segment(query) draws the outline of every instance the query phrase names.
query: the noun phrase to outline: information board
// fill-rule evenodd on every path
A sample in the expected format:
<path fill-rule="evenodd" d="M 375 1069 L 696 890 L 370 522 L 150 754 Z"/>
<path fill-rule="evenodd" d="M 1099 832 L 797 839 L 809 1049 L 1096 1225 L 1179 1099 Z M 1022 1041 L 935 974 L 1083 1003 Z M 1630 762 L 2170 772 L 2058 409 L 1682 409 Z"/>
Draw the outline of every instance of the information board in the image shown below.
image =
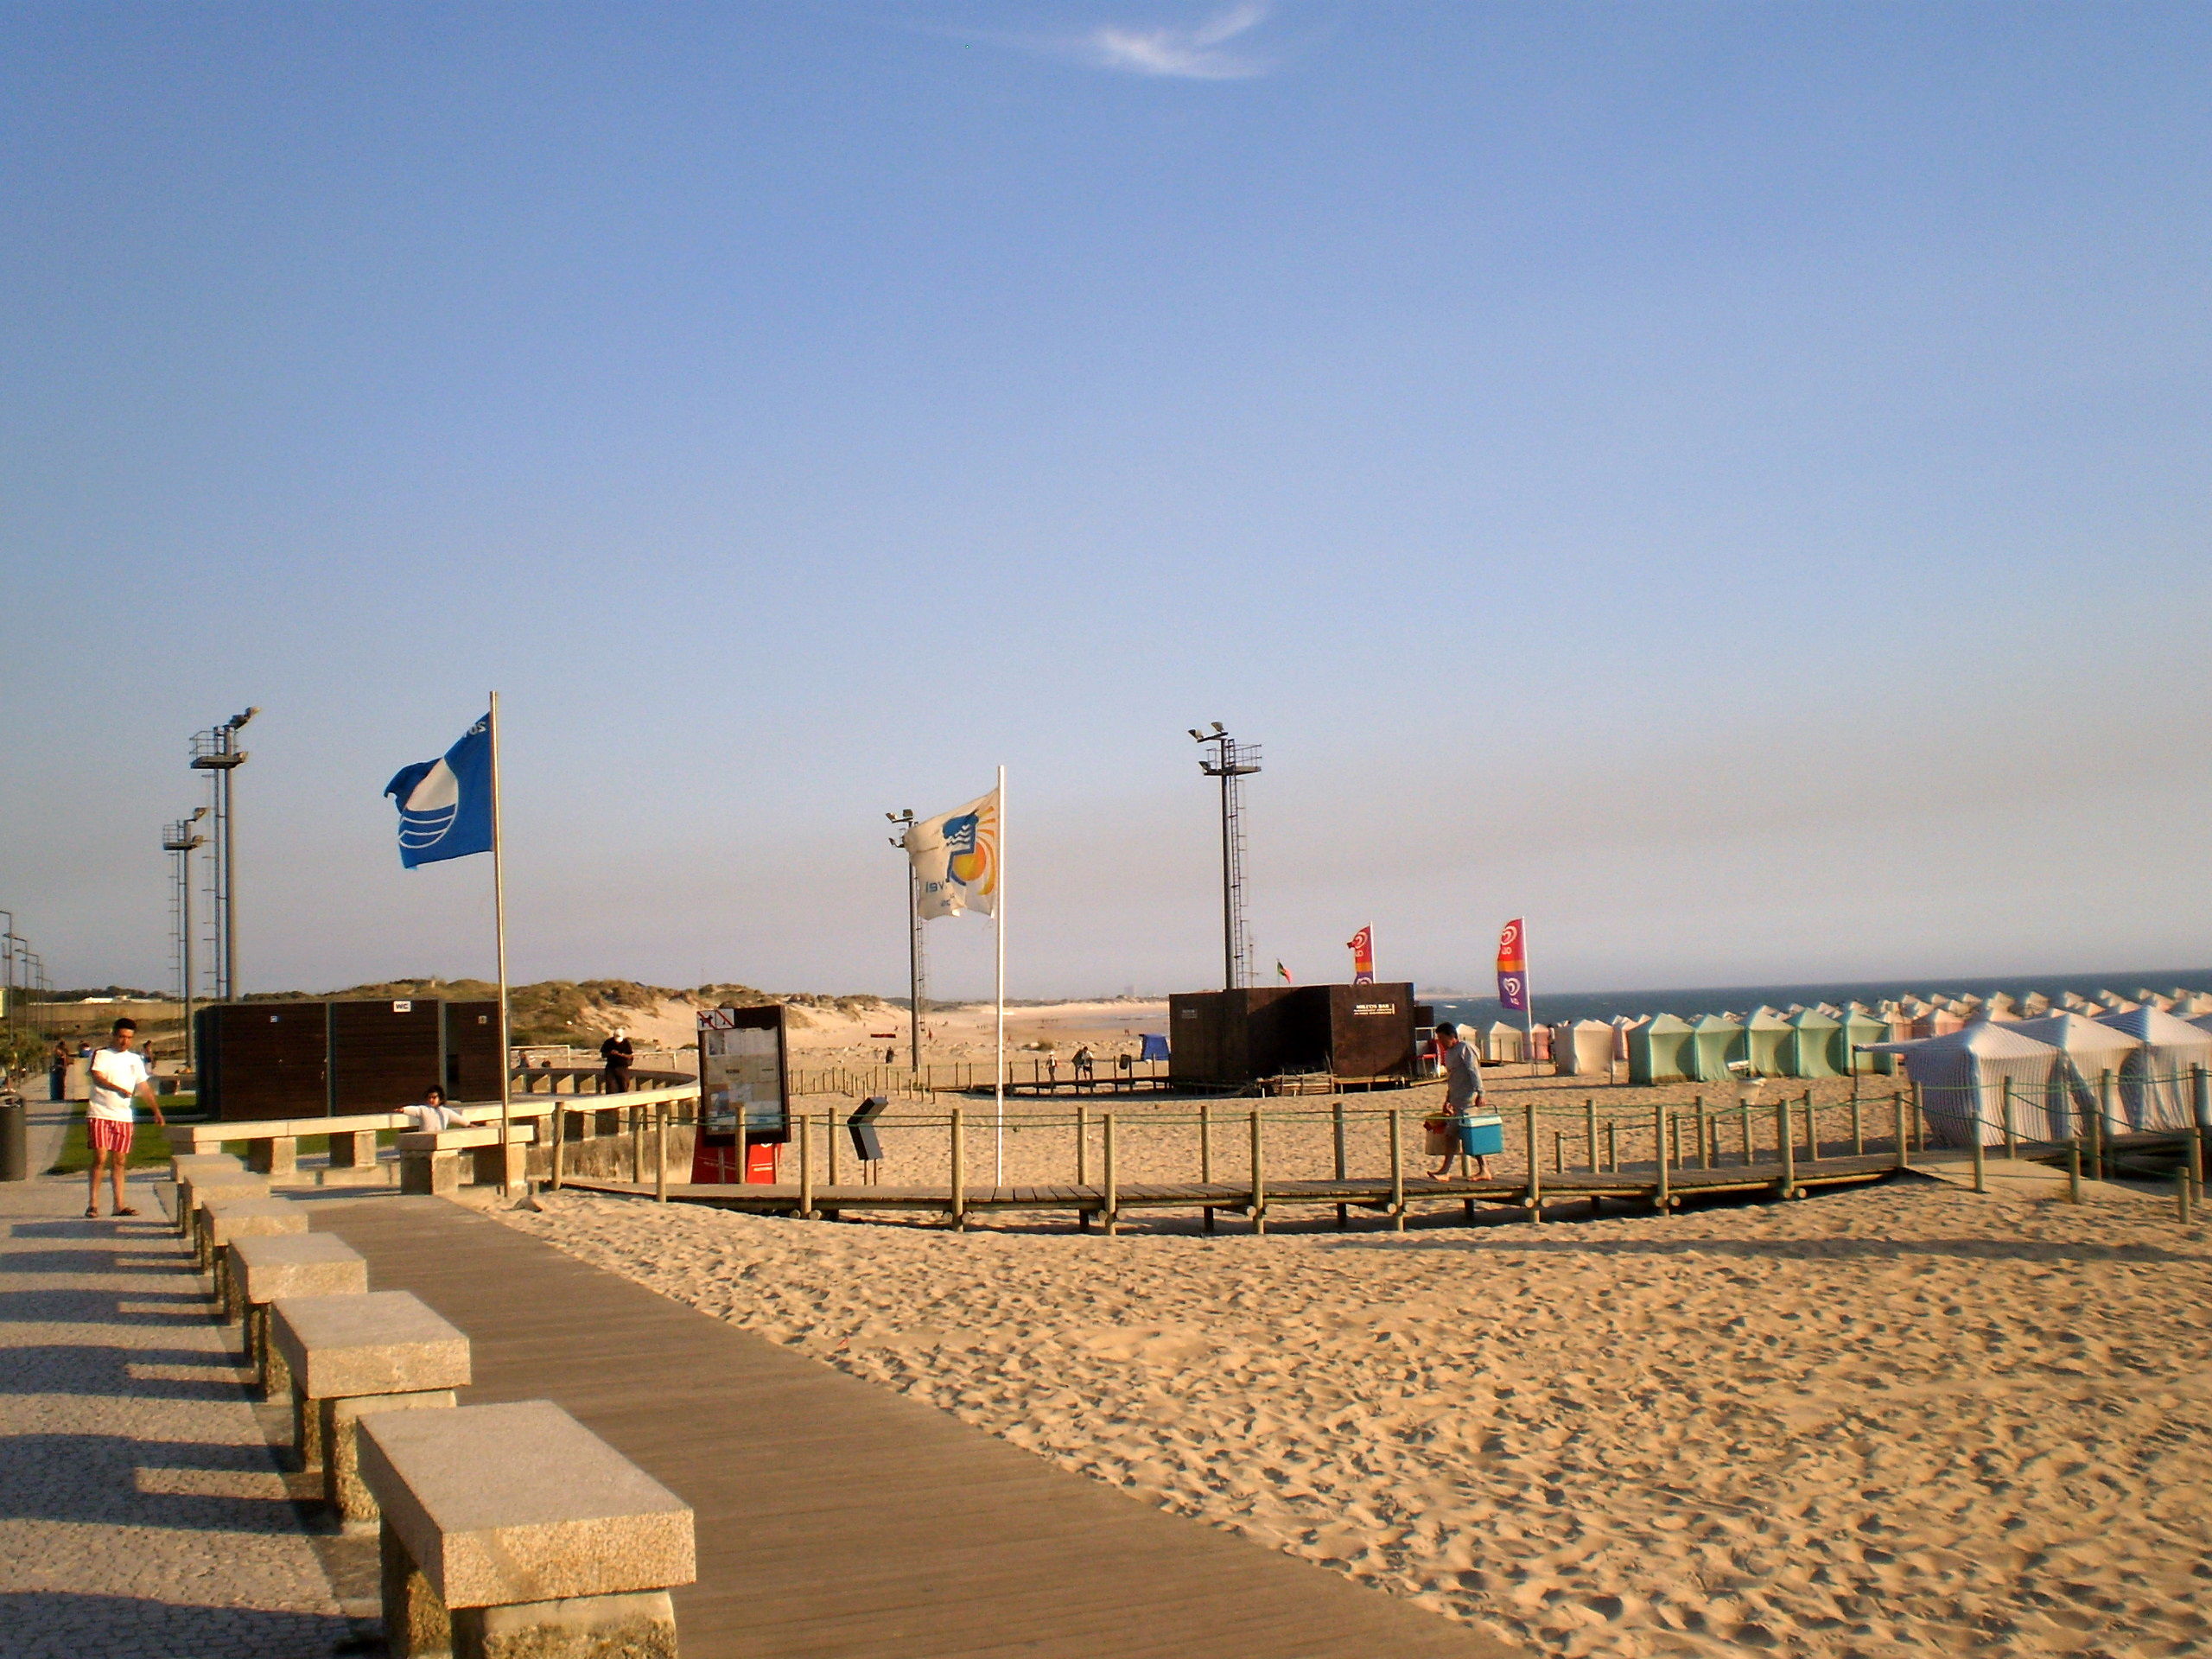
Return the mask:
<path fill-rule="evenodd" d="M 791 1138 L 785 1011 L 780 1004 L 764 1007 L 703 1009 L 697 1017 L 701 1090 L 701 1119 L 696 1140 L 692 1178 L 694 1184 L 729 1183 L 774 1179 L 775 1149 Z"/>

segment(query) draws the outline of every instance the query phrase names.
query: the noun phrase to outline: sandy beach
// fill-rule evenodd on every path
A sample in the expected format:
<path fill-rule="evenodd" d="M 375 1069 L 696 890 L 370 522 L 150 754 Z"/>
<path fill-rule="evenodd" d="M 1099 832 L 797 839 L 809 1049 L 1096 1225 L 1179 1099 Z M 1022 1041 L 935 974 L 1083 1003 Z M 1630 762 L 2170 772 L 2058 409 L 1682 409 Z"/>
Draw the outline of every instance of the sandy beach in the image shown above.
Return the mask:
<path fill-rule="evenodd" d="M 673 1297 L 943 1408 L 1044 1457 L 1549 1654 L 2170 1654 L 2200 1650 L 2212 1629 L 2212 1518 L 2202 1501 L 2212 1478 L 2212 1247 L 2160 1205 L 2019 1205 L 1910 1181 L 1801 1202 L 1591 1222 L 1424 1227 L 1408 1234 L 1096 1237 L 795 1222 L 564 1193 L 502 1218 Z"/>

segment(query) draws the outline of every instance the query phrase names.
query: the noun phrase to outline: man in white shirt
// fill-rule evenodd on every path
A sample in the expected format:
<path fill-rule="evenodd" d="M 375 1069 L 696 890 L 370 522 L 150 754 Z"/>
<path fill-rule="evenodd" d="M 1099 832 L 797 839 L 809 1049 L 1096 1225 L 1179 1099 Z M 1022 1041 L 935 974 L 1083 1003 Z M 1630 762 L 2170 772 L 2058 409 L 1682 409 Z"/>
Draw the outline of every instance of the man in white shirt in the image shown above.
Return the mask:
<path fill-rule="evenodd" d="M 124 1018 L 115 1021 L 110 1044 L 92 1052 L 89 1065 L 88 1135 L 93 1160 L 90 1170 L 87 1217 L 96 1217 L 101 1169 L 110 1170 L 114 1214 L 122 1217 L 138 1214 L 124 1202 L 124 1173 L 135 1132 L 135 1101 L 142 1097 L 152 1110 L 157 1124 L 167 1127 L 145 1061 L 130 1049 L 136 1033 L 135 1022 Z"/>

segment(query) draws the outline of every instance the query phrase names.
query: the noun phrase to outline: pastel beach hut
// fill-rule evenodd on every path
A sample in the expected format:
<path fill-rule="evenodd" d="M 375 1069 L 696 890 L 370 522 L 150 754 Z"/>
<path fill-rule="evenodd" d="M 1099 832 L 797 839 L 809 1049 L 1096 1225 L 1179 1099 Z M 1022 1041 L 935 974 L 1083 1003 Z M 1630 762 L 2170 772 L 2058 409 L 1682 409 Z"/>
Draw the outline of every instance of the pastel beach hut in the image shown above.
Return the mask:
<path fill-rule="evenodd" d="M 1956 1012 L 1946 1007 L 1932 1004 L 1912 1020 L 1910 1030 L 1912 1039 L 1922 1039 L 1951 1034 L 1961 1029 L 1966 1022 Z"/>
<path fill-rule="evenodd" d="M 1650 1015 L 1640 1016 L 1616 1016 L 1612 1022 L 1615 1033 L 1614 1060 L 1618 1063 L 1625 1063 L 1630 1059 L 1629 1038 L 1630 1032 L 1649 1021 Z"/>
<path fill-rule="evenodd" d="M 1818 1009 L 1808 1008 L 1788 1019 L 1789 1039 L 1786 1050 L 1787 1075 L 1796 1078 L 1820 1079 L 1847 1075 L 1849 1054 L 1843 1048 L 1843 1026 L 1838 1019 Z"/>
<path fill-rule="evenodd" d="M 1629 1033 L 1629 1065 L 1631 1083 L 1644 1085 L 1686 1081 L 1691 1078 L 1693 1027 L 1690 1023 L 1662 1012 Z"/>
<path fill-rule="evenodd" d="M 1985 1145 L 2003 1144 L 2005 1100 L 2041 1096 L 2047 1090 L 2060 1058 L 2056 1048 L 2019 1033 L 2016 1027 L 1979 1021 L 1940 1036 L 1874 1046 L 1877 1052 L 1894 1053 L 1903 1061 L 1934 1138 L 1947 1147 L 1968 1147 L 1978 1138 Z"/>
<path fill-rule="evenodd" d="M 1886 1053 L 1863 1053 L 1859 1052 L 1869 1046 L 1894 1040 L 1891 1022 L 1854 1003 L 1838 1014 L 1843 1062 L 1847 1071 L 1854 1074 L 1874 1073 L 1887 1075 L 1894 1073 L 1897 1065 L 1895 1056 Z"/>
<path fill-rule="evenodd" d="M 1707 1014 L 1692 1022 L 1689 1049 L 1691 1081 L 1720 1083 L 1731 1080 L 1728 1062 L 1742 1057 L 1744 1032 L 1740 1022 L 1726 1015 Z"/>
<path fill-rule="evenodd" d="M 1553 1053 L 1558 1074 L 1580 1077 L 1609 1076 L 1614 1056 L 1616 1033 L 1612 1025 L 1591 1019 L 1553 1027 Z"/>
<path fill-rule="evenodd" d="M 1743 1025 L 1745 1048 L 1743 1054 L 1754 1075 L 1770 1077 L 1793 1074 L 1788 1071 L 1788 1049 L 1792 1032 L 1785 1018 L 1771 1008 L 1760 1006 L 1746 1016 Z"/>
<path fill-rule="evenodd" d="M 2194 1122 L 2194 1072 L 2198 1067 L 2212 1071 L 2212 1034 L 2184 1020 L 2147 1006 L 2102 1016 L 2097 1023 L 2139 1039 L 2140 1046 L 2128 1057 L 2119 1078 L 2122 1107 L 2131 1127 L 2140 1131 L 2186 1128 Z"/>
<path fill-rule="evenodd" d="M 1497 1065 L 1522 1062 L 1527 1058 L 1524 1030 L 1502 1020 L 1496 1020 L 1480 1031 L 1478 1046 L 1482 1058 L 1486 1063 Z"/>
<path fill-rule="evenodd" d="M 2044 1096 L 2031 1108 L 2023 1102 L 2014 1103 L 2016 1130 L 2025 1138 L 2056 1141 L 2069 1139 L 2101 1112 L 2101 1102 L 2113 1102 L 2103 1127 L 2107 1135 L 2126 1132 L 2130 1126 L 2120 1105 L 2117 1081 L 2129 1058 L 2141 1047 L 2140 1040 L 2079 1013 L 2069 1011 L 2014 1024 L 2011 1029 L 2057 1048 L 2060 1058 Z"/>

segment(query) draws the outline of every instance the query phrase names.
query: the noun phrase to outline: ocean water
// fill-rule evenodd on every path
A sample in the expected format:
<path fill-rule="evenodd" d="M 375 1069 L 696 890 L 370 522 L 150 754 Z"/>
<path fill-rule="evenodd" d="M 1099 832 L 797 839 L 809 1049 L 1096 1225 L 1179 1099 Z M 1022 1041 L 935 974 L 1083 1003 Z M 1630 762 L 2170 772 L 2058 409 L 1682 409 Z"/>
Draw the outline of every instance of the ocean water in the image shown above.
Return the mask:
<path fill-rule="evenodd" d="M 1687 1019 L 1710 1013 L 1743 1013 L 1764 1006 L 1783 1010 L 1792 1005 L 1871 1003 L 1907 997 L 1986 995 L 2001 991 L 2017 998 L 2036 991 L 2055 1000 L 2068 991 L 2091 997 L 2106 989 L 2133 1000 L 2139 988 L 2169 995 L 2176 988 L 2212 991 L 2212 967 L 2130 971 L 2097 975 L 1939 978 L 1721 987 L 1680 989 L 1545 994 L 1538 985 L 1533 1009 L 1538 1021 L 1547 1023 L 1668 1013 Z M 1494 997 L 1452 998 L 1426 996 L 1436 1007 L 1438 1019 L 1484 1026 L 1501 1018 L 1520 1025 L 1521 1014 L 1506 1014 Z"/>

